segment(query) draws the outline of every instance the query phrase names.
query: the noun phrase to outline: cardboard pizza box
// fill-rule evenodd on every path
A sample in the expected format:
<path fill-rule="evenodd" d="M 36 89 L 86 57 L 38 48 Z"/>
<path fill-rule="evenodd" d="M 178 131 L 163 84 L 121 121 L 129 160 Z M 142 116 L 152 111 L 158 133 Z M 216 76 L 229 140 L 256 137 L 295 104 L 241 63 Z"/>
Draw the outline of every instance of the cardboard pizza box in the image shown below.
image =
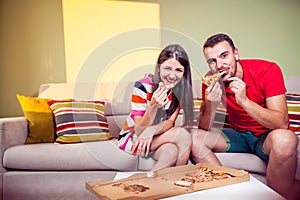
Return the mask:
<path fill-rule="evenodd" d="M 87 189 L 103 199 L 118 199 L 122 200 L 129 199 L 156 199 L 169 197 L 192 192 L 212 188 L 248 181 L 250 180 L 250 176 L 248 172 L 214 165 L 206 163 L 194 164 L 167 168 L 153 172 L 153 176 L 149 177 L 149 173 L 139 173 L 124 179 L 109 181 L 95 180 L 97 181 L 90 181 L 85 184 Z M 209 169 L 221 171 L 232 175 L 232 177 L 226 179 L 209 181 L 207 182 L 194 183 L 186 187 L 175 185 L 176 182 L 187 176 L 194 173 L 199 167 L 206 167 Z"/>

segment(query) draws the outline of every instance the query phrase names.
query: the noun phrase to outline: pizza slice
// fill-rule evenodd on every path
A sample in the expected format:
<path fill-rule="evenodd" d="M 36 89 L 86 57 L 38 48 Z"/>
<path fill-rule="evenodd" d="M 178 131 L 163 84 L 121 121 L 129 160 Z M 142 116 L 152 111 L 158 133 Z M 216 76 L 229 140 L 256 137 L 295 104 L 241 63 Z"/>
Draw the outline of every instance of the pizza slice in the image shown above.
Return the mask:
<path fill-rule="evenodd" d="M 218 72 L 214 74 L 203 77 L 201 79 L 202 82 L 209 87 L 209 86 L 213 85 L 217 82 L 219 81 L 219 80 L 225 72 L 226 71 L 221 71 L 223 72 Z"/>
<path fill-rule="evenodd" d="M 165 87 L 169 90 L 173 88 L 174 86 L 174 84 L 169 84 L 167 85 L 162 82 L 160 82 L 159 85 L 159 87 Z"/>

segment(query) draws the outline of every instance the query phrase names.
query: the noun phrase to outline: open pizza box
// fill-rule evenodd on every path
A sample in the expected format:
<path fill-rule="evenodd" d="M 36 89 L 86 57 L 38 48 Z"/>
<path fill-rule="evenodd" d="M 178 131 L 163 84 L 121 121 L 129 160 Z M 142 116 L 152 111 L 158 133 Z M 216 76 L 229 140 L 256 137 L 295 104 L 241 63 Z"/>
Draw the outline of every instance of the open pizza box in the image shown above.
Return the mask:
<path fill-rule="evenodd" d="M 250 177 L 249 172 L 214 165 L 206 163 L 200 163 L 193 165 L 194 164 L 167 168 L 153 172 L 149 178 L 149 173 L 138 173 L 127 178 L 111 181 L 106 181 L 100 180 L 90 181 L 86 183 L 86 188 L 98 196 L 102 199 L 118 199 L 122 200 L 129 199 L 156 199 L 169 197 L 201 190 L 223 186 L 243 182 L 249 181 Z M 199 167 L 205 167 L 211 170 L 221 171 L 231 175 L 231 177 L 226 179 L 207 181 L 208 182 L 193 183 L 188 186 L 175 185 L 176 182 L 196 172 Z"/>

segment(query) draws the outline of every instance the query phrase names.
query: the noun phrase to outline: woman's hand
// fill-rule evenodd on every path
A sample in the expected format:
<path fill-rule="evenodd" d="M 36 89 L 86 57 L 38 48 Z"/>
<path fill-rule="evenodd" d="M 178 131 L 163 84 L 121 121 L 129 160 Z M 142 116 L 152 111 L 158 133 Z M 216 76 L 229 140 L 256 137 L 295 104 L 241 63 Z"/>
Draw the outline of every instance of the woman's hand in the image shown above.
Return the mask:
<path fill-rule="evenodd" d="M 153 137 L 155 133 L 155 131 L 154 127 L 149 127 L 145 129 L 137 139 L 133 145 L 131 151 L 134 155 L 141 156 L 145 155 L 145 157 L 147 157 L 150 151 L 150 147 Z"/>
<path fill-rule="evenodd" d="M 156 106 L 154 107 L 160 108 L 167 104 L 168 100 L 168 95 L 167 93 L 169 89 L 168 89 L 165 87 L 158 87 L 156 91 L 153 93 L 150 104 L 152 106 Z"/>

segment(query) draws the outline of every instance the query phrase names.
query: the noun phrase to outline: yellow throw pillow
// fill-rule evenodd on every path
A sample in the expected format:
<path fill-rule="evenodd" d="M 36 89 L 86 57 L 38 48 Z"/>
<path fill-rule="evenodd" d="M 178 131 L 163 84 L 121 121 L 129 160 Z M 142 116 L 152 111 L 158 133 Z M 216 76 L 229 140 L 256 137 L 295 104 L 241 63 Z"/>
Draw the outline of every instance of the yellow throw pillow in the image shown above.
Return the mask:
<path fill-rule="evenodd" d="M 53 99 L 48 99 L 33 97 L 28 97 L 21 95 L 18 94 L 16 95 L 22 108 L 24 115 L 26 118 L 28 122 L 29 133 L 26 139 L 26 144 L 42 143 L 53 142 L 55 141 L 55 126 L 52 111 L 49 107 L 48 102 Z"/>

